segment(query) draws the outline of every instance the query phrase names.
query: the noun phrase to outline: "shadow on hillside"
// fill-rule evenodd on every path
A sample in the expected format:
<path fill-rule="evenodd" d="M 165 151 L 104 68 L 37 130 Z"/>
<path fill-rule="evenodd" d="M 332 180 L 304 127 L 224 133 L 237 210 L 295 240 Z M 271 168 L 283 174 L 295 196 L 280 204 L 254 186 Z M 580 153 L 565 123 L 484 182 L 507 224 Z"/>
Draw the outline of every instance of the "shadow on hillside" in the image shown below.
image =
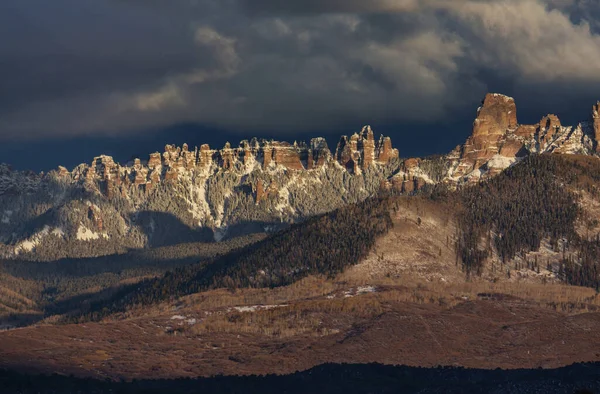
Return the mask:
<path fill-rule="evenodd" d="M 36 300 L 43 310 L 43 314 L 30 317 L 18 318 L 15 326 L 22 326 L 35 323 L 47 316 L 65 314 L 70 315 L 78 311 L 86 312 L 90 304 L 117 297 L 124 293 L 135 291 L 139 279 L 160 276 L 167 272 L 181 267 L 209 262 L 233 251 L 262 240 L 265 229 L 273 231 L 285 226 L 281 224 L 274 226 L 268 223 L 243 223 L 228 230 L 229 237 L 221 242 L 190 242 L 144 249 L 133 249 L 126 253 L 84 258 L 66 258 L 48 262 L 20 261 L 12 260 L 0 262 L 0 273 L 6 273 L 17 278 L 34 281 L 42 285 Z M 169 228 L 174 232 L 187 227 L 173 217 L 166 215 L 157 216 L 143 216 L 143 220 L 153 220 L 157 223 L 169 223 L 164 233 L 158 233 L 162 238 Z M 166 218 L 166 222 L 157 220 L 156 217 Z M 183 240 L 195 239 L 191 237 Z"/>
<path fill-rule="evenodd" d="M 0 317 L 0 332 L 6 330 L 34 324 L 43 319 L 43 314 L 39 313 L 33 313 L 22 312 L 18 313 L 14 313 Z"/>
<path fill-rule="evenodd" d="M 12 276 L 28 280 L 47 281 L 56 278 L 79 278 L 109 273 L 120 274 L 126 270 L 142 270 L 153 269 L 165 270 L 185 264 L 191 264 L 212 257 L 209 253 L 180 253 L 184 256 L 177 257 L 179 250 L 148 249 L 150 250 L 134 250 L 121 254 L 84 258 L 66 258 L 54 261 L 44 262 L 17 260 L 10 260 L 0 261 L 0 272 L 4 272 Z M 194 250 L 202 248 L 202 244 L 182 244 L 181 248 L 189 247 Z"/>
<path fill-rule="evenodd" d="M 268 234 L 272 234 L 287 228 L 291 224 L 283 222 L 248 221 L 244 221 L 227 227 L 221 234 L 223 237 L 220 241 L 225 241 L 248 235 L 265 233 Z"/>
<path fill-rule="evenodd" d="M 196 242 L 210 242 L 214 240 L 214 235 L 212 229 L 206 227 L 198 228 L 193 228 L 184 223 L 174 215 L 169 213 L 154 211 L 143 211 L 130 216 L 131 221 L 142 229 L 148 238 L 149 247 L 171 246 L 183 243 Z"/>
<path fill-rule="evenodd" d="M 243 222 L 227 228 L 223 233 L 223 239 L 219 242 L 213 242 L 212 229 L 206 228 L 198 230 L 191 229 L 171 215 L 162 214 L 157 216 L 148 214 L 143 216 L 143 220 L 147 222 L 152 218 L 161 217 L 161 220 L 151 219 L 162 225 L 161 230 L 155 230 L 152 247 L 142 249 L 131 249 L 125 253 L 104 255 L 95 257 L 69 257 L 51 261 L 9 260 L 0 260 L 0 271 L 22 279 L 47 281 L 56 278 L 71 277 L 75 278 L 109 273 L 120 274 L 126 270 L 158 270 L 162 271 L 210 259 L 255 242 L 260 238 L 261 234 L 276 232 L 287 227 L 286 223 Z"/>
<path fill-rule="evenodd" d="M 525 370 L 482 370 L 444 367 L 426 368 L 372 364 L 326 364 L 314 367 L 309 370 L 288 375 L 246 376 L 217 376 L 209 378 L 166 380 L 138 380 L 131 382 L 121 382 L 61 376 L 27 375 L 0 369 L 0 380 L 9 392 L 29 393 L 86 392 L 107 393 L 111 392 L 144 393 L 150 392 L 189 393 L 223 392 L 271 394 L 276 393 L 398 393 L 527 393 L 535 392 L 552 393 L 600 393 L 600 363 L 574 364 L 574 365 L 552 370 L 533 369 Z M 12 368 L 26 372 L 45 370 L 38 365 L 20 365 Z"/>
<path fill-rule="evenodd" d="M 201 242 L 210 242 L 227 240 L 248 235 L 260 233 L 270 233 L 278 231 L 288 226 L 288 223 L 277 222 L 255 221 L 243 221 L 226 227 L 221 229 L 214 229 L 207 227 L 194 228 L 184 223 L 173 214 L 155 211 L 143 211 L 131 216 L 131 220 L 142 229 L 148 238 L 149 247 L 157 247 L 177 245 L 182 243 Z"/>
<path fill-rule="evenodd" d="M 101 264 L 83 263 L 88 275 L 78 276 L 58 276 L 53 280 L 45 281 L 44 289 L 41 293 L 42 300 L 40 313 L 13 313 L 0 320 L 0 329 L 25 327 L 37 323 L 50 316 L 57 315 L 76 315 L 88 312 L 90 305 L 94 303 L 104 301 L 116 296 L 133 292 L 141 285 L 142 278 L 159 276 L 170 270 L 195 263 L 206 263 L 206 258 L 201 261 L 194 257 L 178 259 L 169 259 L 151 267 L 146 266 L 144 270 L 140 269 L 132 274 L 121 276 L 120 268 L 113 263 L 105 267 Z M 107 274 L 115 279 L 111 282 L 103 282 L 100 275 Z M 71 286 L 75 289 L 72 294 L 63 292 L 65 287 Z M 29 263 L 39 266 L 49 263 Z M 82 262 L 72 262 L 71 268 L 75 265 Z M 50 286 L 49 283 L 56 283 L 56 286 Z M 59 288 L 63 288 L 62 292 Z"/>

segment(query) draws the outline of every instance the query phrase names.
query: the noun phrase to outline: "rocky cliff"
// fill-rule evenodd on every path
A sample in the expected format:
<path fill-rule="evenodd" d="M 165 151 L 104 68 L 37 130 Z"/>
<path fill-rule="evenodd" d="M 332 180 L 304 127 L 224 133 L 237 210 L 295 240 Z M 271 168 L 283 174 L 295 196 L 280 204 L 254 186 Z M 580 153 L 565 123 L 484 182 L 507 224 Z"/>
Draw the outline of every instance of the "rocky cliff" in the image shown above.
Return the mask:
<path fill-rule="evenodd" d="M 147 159 L 136 159 L 124 165 L 117 163 L 109 156 L 100 156 L 71 170 L 61 167 L 46 174 L 13 171 L 7 166 L 0 167 L 0 253 L 6 257 L 50 259 L 116 253 L 132 248 L 161 246 L 184 242 L 217 240 L 251 232 L 273 231 L 289 223 L 354 202 L 360 201 L 378 192 L 382 178 L 387 180 L 399 167 L 399 153 L 392 146 L 390 139 L 382 136 L 377 142 L 369 126 L 349 137 L 342 137 L 333 155 L 324 138 L 314 138 L 307 144 L 260 140 L 243 141 L 235 148 L 228 143 L 221 149 L 213 149 L 207 145 L 196 147 L 167 145 L 163 152 L 151 153 Z"/>
<path fill-rule="evenodd" d="M 590 119 L 573 126 L 563 126 L 559 118 L 553 114 L 544 115 L 537 124 L 532 125 L 518 124 L 517 107 L 513 98 L 499 94 L 487 94 L 477 112 L 471 135 L 464 144 L 459 146 L 447 155 L 433 160 L 411 159 L 405 160 L 397 174 L 387 182 L 386 187 L 395 189 L 402 192 L 408 192 L 429 184 L 443 182 L 452 186 L 476 182 L 494 176 L 529 154 L 547 153 L 597 155 L 600 138 L 600 117 L 598 113 L 600 103 L 594 105 Z"/>
<path fill-rule="evenodd" d="M 220 150 L 212 149 L 206 144 L 191 150 L 186 143 L 181 147 L 166 145 L 163 153 L 152 153 L 147 160 L 136 159 L 127 165 L 120 165 L 109 156 L 96 157 L 90 165 L 80 165 L 71 172 L 62 166 L 53 174 L 70 183 L 84 183 L 110 198 L 118 194 L 125 198 L 138 191 L 148 194 L 162 182 L 176 182 L 184 175 L 201 175 L 208 176 L 218 171 L 249 174 L 255 171 L 270 171 L 301 172 L 339 165 L 349 173 L 358 175 L 374 166 L 385 166 L 399 157 L 398 151 L 392 147 L 391 138 L 382 136 L 376 144 L 371 126 L 366 126 L 360 133 L 356 133 L 350 137 L 342 136 L 333 156 L 324 138 L 311 139 L 310 144 L 281 142 L 253 139 L 249 141 L 242 141 L 238 147 L 234 148 L 228 143 Z"/>
<path fill-rule="evenodd" d="M 316 138 L 307 143 L 292 143 L 252 139 L 233 147 L 228 143 L 221 149 L 214 149 L 207 145 L 196 147 L 167 145 L 164 150 L 122 165 L 107 156 L 96 157 L 88 164 L 82 164 L 71 170 L 61 167 L 46 174 L 13 171 L 6 165 L 0 166 L 0 255 L 15 258 L 52 259 L 118 253 L 128 249 L 168 245 L 185 242 L 217 240 L 253 232 L 273 231 L 287 224 L 355 202 L 363 200 L 383 189 L 391 189 L 403 193 L 413 193 L 429 185 L 444 183 L 452 187 L 471 183 L 494 176 L 528 155 L 542 153 L 600 155 L 600 102 L 594 105 L 589 119 L 574 126 L 564 126 L 556 115 L 549 114 L 533 125 L 519 124 L 515 99 L 499 94 L 487 94 L 477 112 L 470 137 L 450 153 L 441 156 L 400 160 L 390 138 L 382 136 L 377 139 L 371 127 L 365 126 L 360 132 L 341 138 L 334 150 L 330 150 L 324 138 Z"/>

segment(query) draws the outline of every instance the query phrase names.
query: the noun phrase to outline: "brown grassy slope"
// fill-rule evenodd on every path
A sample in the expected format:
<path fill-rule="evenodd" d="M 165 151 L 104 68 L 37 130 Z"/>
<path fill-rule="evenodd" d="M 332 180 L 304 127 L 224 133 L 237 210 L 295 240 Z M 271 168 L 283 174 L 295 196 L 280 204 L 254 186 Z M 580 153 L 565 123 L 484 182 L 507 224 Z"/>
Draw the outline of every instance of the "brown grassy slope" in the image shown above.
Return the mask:
<path fill-rule="evenodd" d="M 555 285 L 542 286 L 526 300 L 507 293 L 526 295 L 533 285 L 528 285 L 526 290 L 514 283 L 497 284 L 475 283 L 441 286 L 430 282 L 412 283 L 398 279 L 396 284 L 378 285 L 375 293 L 357 294 L 357 287 L 310 277 L 302 283 L 279 289 L 242 290 L 235 293 L 219 290 L 186 297 L 177 304 L 157 307 L 151 315 L 136 317 L 125 320 L 62 326 L 39 326 L 0 333 L 0 367 L 23 368 L 30 370 L 99 377 L 154 378 L 223 374 L 288 373 L 326 362 L 381 363 L 427 366 L 446 365 L 485 368 L 557 367 L 575 362 L 600 360 L 600 335 L 600 313 L 580 313 L 597 308 L 599 303 L 592 290 Z M 568 313 L 554 309 L 550 301 L 563 299 L 565 305 L 581 301 L 580 307 Z M 271 301 L 285 301 L 268 310 Z M 323 295 L 323 287 L 332 292 Z"/>
<path fill-rule="evenodd" d="M 380 281 L 386 278 L 412 278 L 440 284 L 451 283 L 464 283 L 466 276 L 456 255 L 455 243 L 457 232 L 456 216 L 460 214 L 459 206 L 451 202 L 436 201 L 423 197 L 407 197 L 398 200 L 397 209 L 392 212 L 393 226 L 388 233 L 379 238 L 367 257 L 357 265 L 347 269 L 338 279 L 351 282 L 368 280 L 373 281 Z M 557 269 L 559 259 L 563 256 L 560 252 L 552 250 L 547 241 L 543 242 L 540 250 L 519 255 L 502 266 L 499 257 L 493 245 L 482 238 L 482 247 L 490 249 L 490 256 L 485 262 L 481 276 L 473 276 L 470 281 L 502 282 L 555 283 L 559 282 L 552 270 L 548 272 L 546 263 L 550 261 L 553 269 Z M 539 274 L 536 270 L 527 268 L 526 261 L 534 261 L 537 257 L 542 262 Z"/>
<path fill-rule="evenodd" d="M 397 205 L 391 214 L 394 226 L 388 233 L 379 238 L 375 246 L 364 260 L 356 266 L 349 268 L 342 276 L 343 280 L 363 279 L 367 278 L 371 280 L 393 277 L 412 276 L 432 281 L 439 282 L 451 281 L 455 282 L 464 281 L 465 276 L 456 262 L 454 243 L 456 232 L 455 213 L 456 207 L 448 203 L 435 202 L 425 198 L 418 197 L 410 198 L 398 199 Z"/>
<path fill-rule="evenodd" d="M 41 292 L 41 286 L 33 281 L 24 280 L 6 274 L 0 273 L 0 329 L 13 326 L 20 319 L 24 321 L 30 321 L 32 317 L 41 314 L 40 308 L 32 295 Z"/>
<path fill-rule="evenodd" d="M 465 276 L 456 257 L 455 243 L 457 234 L 457 221 L 468 207 L 461 207 L 459 195 L 455 194 L 441 200 L 433 200 L 422 197 L 400 198 L 400 206 L 392 216 L 394 227 L 385 235 L 379 239 L 367 258 L 355 267 L 350 267 L 344 274 L 345 279 L 364 278 L 379 279 L 386 277 L 413 276 L 435 282 L 463 282 Z M 498 235 L 494 227 L 483 232 L 479 241 L 479 248 L 488 252 L 480 276 L 474 275 L 472 280 L 523 282 L 539 283 L 558 282 L 559 261 L 565 256 L 576 255 L 579 249 L 575 243 L 567 244 L 565 238 L 553 243 L 549 236 L 542 239 L 539 249 L 532 251 L 522 250 L 506 261 L 500 256 L 494 240 Z M 553 156 L 543 156 L 532 163 L 521 163 L 520 166 L 547 173 L 549 171 L 538 168 L 545 163 L 552 166 L 552 178 L 559 182 L 566 191 L 573 193 L 580 212 L 576 219 L 574 228 L 581 239 L 590 239 L 600 234 L 600 159 L 583 156 Z M 514 196 L 518 195 L 519 190 L 530 186 L 527 181 L 517 182 L 513 178 Z M 523 220 L 535 221 L 544 213 L 540 207 L 536 213 L 535 204 L 530 211 L 534 215 Z M 474 185 L 472 189 L 479 193 L 490 193 L 485 187 Z M 526 168 L 516 172 L 526 178 L 532 176 Z M 515 210 L 519 210 L 518 199 L 510 202 Z M 509 182 L 506 176 L 503 181 Z"/>

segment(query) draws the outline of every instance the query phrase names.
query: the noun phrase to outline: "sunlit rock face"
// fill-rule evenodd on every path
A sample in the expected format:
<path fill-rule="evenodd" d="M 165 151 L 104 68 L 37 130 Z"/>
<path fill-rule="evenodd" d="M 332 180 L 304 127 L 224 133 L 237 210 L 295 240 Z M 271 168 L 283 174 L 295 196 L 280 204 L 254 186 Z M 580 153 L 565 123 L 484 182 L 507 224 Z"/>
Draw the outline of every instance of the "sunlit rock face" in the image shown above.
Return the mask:
<path fill-rule="evenodd" d="M 382 136 L 376 144 L 375 140 L 374 133 L 370 126 L 365 126 L 360 133 L 354 133 L 351 137 L 343 136 L 337 146 L 335 156 L 338 163 L 353 173 L 359 173 L 376 164 L 387 164 L 390 160 L 398 158 L 399 154 L 398 150 L 393 148 L 391 138 Z"/>
<path fill-rule="evenodd" d="M 593 106 L 592 111 L 592 122 L 593 134 L 595 145 L 595 151 L 598 152 L 600 151 L 600 101 Z"/>
<path fill-rule="evenodd" d="M 261 228 L 267 231 L 368 198 L 382 191 L 410 194 L 443 183 L 451 188 L 487 179 L 498 174 L 528 155 L 542 153 L 600 155 L 600 103 L 595 104 L 588 120 L 573 126 L 563 125 L 557 115 L 549 114 L 533 125 L 518 124 L 516 100 L 500 94 L 487 94 L 477 112 L 469 138 L 450 153 L 433 157 L 401 159 L 390 138 L 383 136 L 377 138 L 370 125 L 340 139 L 332 151 L 324 138 L 314 138 L 308 143 L 252 139 L 243 141 L 237 146 L 227 143 L 219 150 L 205 144 L 197 147 L 166 145 L 163 151 L 122 164 L 103 154 L 70 170 L 64 167 L 45 173 L 14 171 L 7 165 L 0 165 L 0 257 L 41 258 L 47 255 L 67 257 L 119 253 L 134 248 L 168 245 L 172 242 L 219 241 L 226 238 L 231 228 L 238 235 Z M 81 243 L 95 243 L 92 248 Z"/>
<path fill-rule="evenodd" d="M 452 186 L 468 183 L 472 183 L 497 175 L 527 155 L 545 153 L 597 155 L 600 135 L 600 103 L 593 106 L 591 121 L 581 122 L 575 126 L 565 126 L 555 114 L 544 115 L 537 124 L 525 125 L 518 123 L 516 102 L 512 97 L 492 93 L 485 96 L 477 112 L 470 137 L 450 153 L 435 160 L 426 159 L 412 160 L 405 160 L 396 175 L 383 184 L 383 188 L 391 188 L 404 192 L 410 192 L 431 184 L 442 182 Z"/>
<path fill-rule="evenodd" d="M 237 146 L 227 143 L 219 150 L 205 144 L 197 147 L 166 145 L 163 151 L 151 153 L 145 158 L 136 158 L 128 163 L 118 163 L 111 156 L 102 155 L 69 171 L 65 166 L 45 174 L 15 171 L 6 165 L 0 165 L 0 257 L 41 259 L 95 256 L 123 252 L 135 248 L 169 245 L 173 242 L 218 241 L 227 238 L 229 229 L 237 236 L 260 229 L 272 231 L 316 214 L 328 212 L 349 203 L 358 202 L 378 193 L 380 184 L 398 170 L 398 152 L 384 136 L 377 145 L 372 128 L 364 127 L 361 132 L 345 138 L 349 146 L 338 146 L 339 155 L 332 154 L 324 138 L 314 138 L 308 143 L 252 139 L 243 141 Z"/>

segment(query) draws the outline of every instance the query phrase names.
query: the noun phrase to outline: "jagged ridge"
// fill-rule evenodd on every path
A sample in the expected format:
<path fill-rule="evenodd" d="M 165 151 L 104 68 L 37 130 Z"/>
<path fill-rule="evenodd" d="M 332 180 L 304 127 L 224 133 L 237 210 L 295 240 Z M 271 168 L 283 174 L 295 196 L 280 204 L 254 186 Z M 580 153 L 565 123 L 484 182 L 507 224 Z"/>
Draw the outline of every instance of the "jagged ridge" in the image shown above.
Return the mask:
<path fill-rule="evenodd" d="M 428 185 L 444 183 L 452 187 L 493 177 L 525 156 L 536 153 L 582 154 L 596 156 L 600 153 L 600 102 L 594 105 L 590 119 L 575 126 L 563 126 L 556 115 L 546 115 L 536 125 L 522 125 L 518 123 L 515 99 L 499 94 L 487 94 L 478 110 L 471 136 L 449 154 L 433 158 L 399 160 L 398 151 L 392 147 L 391 139 L 382 136 L 377 142 L 369 125 L 350 137 L 343 136 L 332 153 L 323 137 L 312 139 L 309 144 L 258 140 L 243 141 L 235 149 L 228 143 L 220 151 L 205 145 L 191 149 L 185 144 L 181 147 L 167 145 L 163 153 L 153 152 L 146 161 L 139 159 L 122 166 L 108 156 L 95 157 L 90 165 L 82 164 L 70 171 L 63 167 L 45 174 L 12 171 L 8 166 L 0 166 L 0 255 L 41 259 L 118 253 L 129 248 L 167 245 L 183 241 L 217 240 L 251 232 L 273 231 L 288 223 L 333 210 L 345 204 L 361 201 L 384 188 L 410 194 Z"/>
<path fill-rule="evenodd" d="M 181 147 L 167 145 L 164 153 L 152 153 L 147 161 L 137 160 L 122 166 L 108 156 L 95 157 L 90 165 L 82 164 L 70 171 L 63 167 L 45 174 L 15 172 L 4 166 L 0 175 L 0 242 L 0 252 L 9 257 L 34 258 L 86 257 L 99 254 L 118 253 L 129 248 L 159 246 L 188 241 L 204 241 L 253 232 L 273 231 L 288 223 L 337 208 L 345 204 L 360 201 L 377 192 L 381 181 L 392 175 L 398 168 L 398 151 L 392 147 L 391 140 L 383 135 L 377 143 L 371 128 L 367 126 L 350 137 L 342 137 L 333 155 L 323 138 L 312 139 L 309 144 L 259 140 L 243 141 L 234 149 L 228 142 L 222 150 L 213 150 L 206 144 L 192 150 L 185 144 Z"/>
<path fill-rule="evenodd" d="M 408 159 L 404 161 L 399 172 L 387 182 L 385 186 L 404 192 L 409 192 L 429 184 L 441 182 L 454 186 L 466 183 L 473 183 L 496 175 L 522 158 L 530 154 L 546 153 L 596 155 L 600 150 L 600 102 L 593 106 L 591 118 L 574 126 L 563 126 L 557 116 L 553 114 L 545 115 L 536 125 L 519 125 L 517 118 L 517 107 L 513 98 L 501 94 L 491 93 L 486 95 L 474 121 L 471 135 L 464 144 L 460 145 L 447 155 L 435 160 Z"/>

